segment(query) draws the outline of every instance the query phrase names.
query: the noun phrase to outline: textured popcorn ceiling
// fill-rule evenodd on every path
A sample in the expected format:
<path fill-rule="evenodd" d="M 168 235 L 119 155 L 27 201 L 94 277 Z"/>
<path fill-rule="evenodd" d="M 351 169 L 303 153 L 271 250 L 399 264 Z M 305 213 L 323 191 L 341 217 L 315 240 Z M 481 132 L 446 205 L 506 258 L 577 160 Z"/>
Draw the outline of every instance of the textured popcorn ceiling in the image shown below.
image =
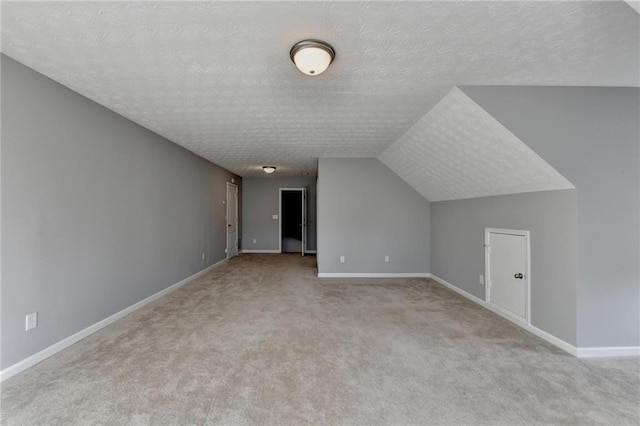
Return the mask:
<path fill-rule="evenodd" d="M 459 89 L 455 87 L 445 98 L 380 155 L 379 159 L 430 201 L 437 201 L 560 189 L 575 188 L 571 183 Z"/>
<path fill-rule="evenodd" d="M 638 15 L 624 2 L 292 2 L 2 2 L 2 52 L 206 158 L 244 176 L 263 176 L 262 164 L 278 165 L 278 176 L 316 174 L 318 156 L 375 157 L 407 131 L 456 85 L 572 85 L 639 86 Z M 292 44 L 304 38 L 320 38 L 334 45 L 338 55 L 326 73 L 311 79 L 296 70 L 287 55 Z"/>

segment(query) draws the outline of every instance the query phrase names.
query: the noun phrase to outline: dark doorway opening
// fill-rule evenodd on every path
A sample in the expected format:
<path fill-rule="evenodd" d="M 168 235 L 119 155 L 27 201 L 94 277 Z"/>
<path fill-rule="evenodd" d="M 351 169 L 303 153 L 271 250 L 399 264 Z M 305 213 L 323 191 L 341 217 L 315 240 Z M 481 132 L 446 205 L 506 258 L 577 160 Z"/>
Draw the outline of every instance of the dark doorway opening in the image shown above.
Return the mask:
<path fill-rule="evenodd" d="M 281 251 L 285 253 L 301 253 L 303 241 L 302 235 L 303 229 L 303 217 L 302 206 L 303 194 L 301 190 L 283 190 L 281 194 Z"/>

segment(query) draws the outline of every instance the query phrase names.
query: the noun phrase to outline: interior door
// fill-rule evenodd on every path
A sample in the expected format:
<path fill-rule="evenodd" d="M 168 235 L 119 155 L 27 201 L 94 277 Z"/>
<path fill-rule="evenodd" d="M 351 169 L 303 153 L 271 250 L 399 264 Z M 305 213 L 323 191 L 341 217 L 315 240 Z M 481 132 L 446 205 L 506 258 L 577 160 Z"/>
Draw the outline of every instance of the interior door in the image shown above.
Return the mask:
<path fill-rule="evenodd" d="M 227 182 L 227 258 L 235 257 L 238 253 L 238 201 L 238 189 L 236 185 Z"/>
<path fill-rule="evenodd" d="M 307 197 L 307 193 L 306 188 L 301 189 L 302 195 L 302 207 L 301 205 L 302 213 L 302 221 L 301 225 L 302 229 L 302 247 L 301 249 L 303 257 L 305 255 L 307 240 L 307 200 L 306 202 Z"/>
<path fill-rule="evenodd" d="M 486 294 L 487 302 L 502 311 L 521 320 L 528 320 L 529 281 L 528 272 L 528 231 L 504 231 L 488 230 L 486 234 L 487 258 L 487 290 Z"/>

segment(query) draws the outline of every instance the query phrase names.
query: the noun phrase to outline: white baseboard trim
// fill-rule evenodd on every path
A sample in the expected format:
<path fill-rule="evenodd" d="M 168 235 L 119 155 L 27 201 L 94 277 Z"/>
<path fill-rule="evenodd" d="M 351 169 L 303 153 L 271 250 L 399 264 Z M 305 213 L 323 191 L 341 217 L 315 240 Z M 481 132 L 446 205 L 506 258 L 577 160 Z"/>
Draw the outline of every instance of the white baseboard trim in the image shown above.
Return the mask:
<path fill-rule="evenodd" d="M 578 356 L 578 349 L 574 346 L 530 324 L 524 322 L 518 321 L 513 318 L 494 308 L 483 300 L 467 292 L 439 277 L 432 274 L 431 278 L 438 283 L 470 300 L 488 310 L 495 313 L 519 326 L 546 341 L 574 356 Z"/>
<path fill-rule="evenodd" d="M 435 275 L 431 274 L 431 279 L 432 279 L 442 285 L 470 300 L 484 307 L 487 304 L 483 300 L 467 292 Z"/>
<path fill-rule="evenodd" d="M 609 357 L 636 357 L 640 356 L 640 346 L 631 346 L 629 347 L 583 347 L 577 349 L 577 356 L 580 358 Z"/>
<path fill-rule="evenodd" d="M 635 357 L 640 356 L 640 346 L 618 347 L 577 347 L 553 335 L 530 324 L 515 320 L 511 317 L 494 308 L 483 300 L 465 291 L 437 276 L 430 274 L 433 280 L 472 301 L 521 327 L 535 335 L 576 357 L 581 358 L 610 357 Z"/>
<path fill-rule="evenodd" d="M 567 342 L 553 335 L 530 324 L 525 324 L 520 326 L 535 335 L 561 349 L 577 358 L 578 356 L 578 349 L 574 346 Z"/>
<path fill-rule="evenodd" d="M 281 253 L 281 251 L 279 250 L 252 250 L 250 249 L 244 250 L 245 249 L 241 250 L 241 253 L 249 253 L 247 254 L 256 253 Z M 315 254 L 318 252 L 315 250 L 309 250 L 305 251 L 305 254 Z"/>
<path fill-rule="evenodd" d="M 107 326 L 150 303 L 166 295 L 191 281 L 200 277 L 217 267 L 228 261 L 224 259 L 216 263 L 138 302 L 94 324 L 58 342 L 27 358 L 0 371 L 0 383 L 37 364 Z"/>
<path fill-rule="evenodd" d="M 428 273 L 318 273 L 318 278 L 414 278 L 418 277 L 423 278 L 430 278 L 432 274 Z"/>

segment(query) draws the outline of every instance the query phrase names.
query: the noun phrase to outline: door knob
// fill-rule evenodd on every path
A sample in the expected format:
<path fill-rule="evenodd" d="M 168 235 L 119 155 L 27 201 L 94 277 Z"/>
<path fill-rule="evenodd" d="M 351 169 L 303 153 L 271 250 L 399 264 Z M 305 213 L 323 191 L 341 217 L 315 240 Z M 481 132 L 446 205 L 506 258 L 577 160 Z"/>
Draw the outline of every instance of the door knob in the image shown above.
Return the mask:
<path fill-rule="evenodd" d="M 521 273 L 517 273 L 513 276 L 517 279 L 523 279 L 523 274 Z"/>

